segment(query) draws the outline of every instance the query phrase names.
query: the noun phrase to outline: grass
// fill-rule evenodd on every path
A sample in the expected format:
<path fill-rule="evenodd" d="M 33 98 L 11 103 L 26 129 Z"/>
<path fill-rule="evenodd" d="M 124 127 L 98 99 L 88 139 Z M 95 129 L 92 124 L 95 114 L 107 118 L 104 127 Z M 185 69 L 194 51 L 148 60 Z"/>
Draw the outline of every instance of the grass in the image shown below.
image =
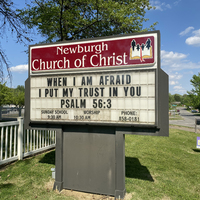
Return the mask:
<path fill-rule="evenodd" d="M 0 174 L 0 199 L 24 199 L 22 200 L 29 199 L 63 199 L 62 195 L 57 192 L 52 191 L 51 185 L 47 184 L 52 180 L 51 178 L 51 168 L 55 168 L 55 150 L 50 152 L 46 153 L 21 161 L 17 161 L 16 163 L 12 164 L 4 169 L 1 169 Z M 65 199 L 71 200 L 71 197 L 65 197 Z"/>
<path fill-rule="evenodd" d="M 200 116 L 200 113 L 192 113 L 196 116 Z"/>
<path fill-rule="evenodd" d="M 146 136 L 126 135 L 126 181 L 126 187 L 127 193 L 132 193 L 132 199 L 137 200 L 178 200 L 176 199 L 191 200 L 200 199 L 200 150 L 196 148 L 196 138 L 198 135 L 194 133 L 175 129 L 170 129 L 170 137 L 156 137 Z M 75 198 L 53 191 L 49 182 L 52 182 L 51 175 L 51 168 L 55 168 L 55 151 L 51 151 L 10 165 L 0 171 L 0 199 L 66 199 L 75 199 Z"/>
<path fill-rule="evenodd" d="M 183 120 L 183 118 L 179 115 L 171 115 L 173 116 L 169 116 L 169 120 Z"/>
<path fill-rule="evenodd" d="M 134 154 L 134 158 L 141 164 L 135 165 L 133 163 L 132 167 L 133 171 L 132 172 L 133 177 L 126 176 L 126 186 L 127 192 L 133 192 L 133 199 L 183 199 L 185 200 L 200 199 L 200 167 L 199 169 L 200 161 L 199 157 L 200 155 L 200 150 L 196 149 L 196 140 L 197 134 L 190 132 L 174 129 L 170 129 L 170 138 L 164 138 L 137 136 L 138 137 L 127 135 L 126 138 L 126 156 L 130 157 Z M 130 163 L 126 163 L 126 172 L 128 169 Z M 129 148 L 129 146 L 134 146 L 134 148 Z"/>

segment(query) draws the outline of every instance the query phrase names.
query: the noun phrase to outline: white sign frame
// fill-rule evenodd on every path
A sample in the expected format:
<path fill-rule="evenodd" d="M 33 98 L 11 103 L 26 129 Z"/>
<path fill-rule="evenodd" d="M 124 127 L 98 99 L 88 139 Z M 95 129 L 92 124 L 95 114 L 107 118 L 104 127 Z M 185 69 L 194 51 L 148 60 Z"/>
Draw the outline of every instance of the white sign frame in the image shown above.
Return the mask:
<path fill-rule="evenodd" d="M 113 66 L 96 68 L 81 68 L 62 70 L 53 70 L 49 71 L 45 70 L 44 71 L 36 72 L 31 70 L 31 60 L 32 54 L 30 53 L 29 60 L 30 95 L 29 97 L 30 103 L 30 110 L 29 115 L 31 123 L 35 123 L 72 124 L 92 124 L 123 125 L 127 126 L 132 125 L 137 126 L 157 126 L 158 124 L 158 69 L 160 69 L 160 35 L 159 31 L 150 32 L 139 34 L 134 34 L 126 36 L 112 37 L 102 38 L 72 42 L 69 42 L 70 45 L 74 44 L 78 45 L 87 43 L 107 41 L 114 40 L 112 41 L 122 40 L 128 38 L 140 38 L 144 37 L 153 36 L 154 38 L 154 62 L 151 64 L 145 64 L 145 62 L 141 64 Z M 98 79 L 102 76 L 110 75 L 117 73 L 120 75 L 138 74 L 139 73 L 144 74 L 148 72 L 153 73 L 154 79 L 150 90 L 154 92 L 150 96 L 146 95 L 143 100 L 147 102 L 150 97 L 152 99 L 151 103 L 147 103 L 145 108 L 147 110 L 153 111 L 154 112 L 145 117 L 152 120 L 140 120 L 141 118 L 139 109 L 129 109 L 123 108 L 117 109 L 115 106 L 114 110 L 119 111 L 116 118 L 124 120 L 113 120 L 110 118 L 105 120 L 104 117 L 108 115 L 107 113 L 95 118 L 95 120 L 91 119 L 87 120 L 86 115 L 78 113 L 75 108 L 72 112 L 73 118 L 66 118 L 66 114 L 62 113 L 62 109 L 58 106 L 53 108 L 51 114 L 49 106 L 45 110 L 45 105 L 38 108 L 36 105 L 44 104 L 45 100 L 42 102 L 40 102 L 39 98 L 44 98 L 45 89 L 49 89 L 49 96 L 50 94 L 50 88 L 55 91 L 52 97 L 46 97 L 47 101 L 52 98 L 56 100 L 51 103 L 54 104 L 57 102 L 61 102 L 62 98 L 55 95 L 56 90 L 62 92 L 63 86 L 58 87 L 54 87 L 47 86 L 47 77 L 60 77 L 62 80 L 62 77 L 76 77 L 80 78 L 90 76 L 90 74 L 95 74 L 98 78 Z M 46 48 L 51 47 L 62 46 L 66 45 L 66 41 L 61 43 L 40 45 L 36 45 L 30 46 L 30 52 L 35 48 Z M 140 84 L 142 83 L 131 83 L 130 87 L 139 88 L 147 93 L 147 87 L 144 89 Z M 80 111 L 83 113 L 94 113 L 96 109 L 88 107 Z M 107 86 L 106 88 L 121 87 L 121 94 L 123 90 L 123 95 L 125 95 L 126 90 L 122 87 L 128 87 L 128 85 Z M 102 109 L 98 108 L 96 112 L 100 111 L 105 111 L 107 107 L 103 107 L 108 104 L 107 100 L 102 100 L 101 104 L 102 104 Z M 115 98 L 115 102 L 118 97 L 108 97 L 107 93 L 102 99 L 110 99 Z M 97 98 L 91 97 L 94 104 L 95 105 L 94 99 L 97 99 L 97 105 L 101 100 L 98 96 Z M 126 115 L 120 117 L 119 112 L 130 112 Z M 41 113 L 36 116 L 33 113 L 35 112 L 34 109 Z M 101 85 L 94 86 L 89 86 L 94 88 L 101 87 Z M 38 95 L 38 97 L 35 104 L 34 99 Z M 76 96 L 73 97 L 77 100 L 80 96 Z M 110 115 L 115 116 L 115 111 Z M 35 79 L 42 81 L 38 81 L 38 86 Z M 148 105 L 152 107 L 148 109 Z M 41 114 L 41 118 L 37 117 Z M 61 79 L 57 79 L 58 82 Z M 82 118 L 83 115 L 84 121 Z M 86 88 L 85 86 L 82 88 Z"/>

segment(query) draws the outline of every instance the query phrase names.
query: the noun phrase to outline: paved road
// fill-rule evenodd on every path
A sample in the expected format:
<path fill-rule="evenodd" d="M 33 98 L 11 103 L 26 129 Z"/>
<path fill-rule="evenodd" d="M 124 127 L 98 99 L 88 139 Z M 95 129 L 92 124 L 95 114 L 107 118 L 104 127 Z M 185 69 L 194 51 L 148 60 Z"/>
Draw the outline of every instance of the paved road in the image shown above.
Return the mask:
<path fill-rule="evenodd" d="M 192 127 L 194 128 L 195 126 L 195 118 L 196 118 L 200 119 L 200 116 L 195 116 L 195 113 L 192 113 L 186 110 L 186 108 L 182 107 L 180 107 L 176 108 L 180 110 L 180 116 L 184 119 L 182 120 L 169 120 L 169 124 L 178 125 Z"/>

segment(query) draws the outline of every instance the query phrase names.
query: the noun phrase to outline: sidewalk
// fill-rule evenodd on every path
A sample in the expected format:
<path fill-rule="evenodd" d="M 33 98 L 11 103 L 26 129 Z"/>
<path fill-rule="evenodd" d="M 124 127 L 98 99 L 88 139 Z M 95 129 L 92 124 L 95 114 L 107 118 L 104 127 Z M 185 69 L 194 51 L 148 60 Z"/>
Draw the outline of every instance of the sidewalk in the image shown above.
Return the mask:
<path fill-rule="evenodd" d="M 177 125 L 170 124 L 169 127 L 169 128 L 182 130 L 191 132 L 195 132 L 195 127 L 192 128 L 192 127 L 181 126 Z M 195 133 L 200 133 L 200 126 L 197 127 L 197 132 Z"/>

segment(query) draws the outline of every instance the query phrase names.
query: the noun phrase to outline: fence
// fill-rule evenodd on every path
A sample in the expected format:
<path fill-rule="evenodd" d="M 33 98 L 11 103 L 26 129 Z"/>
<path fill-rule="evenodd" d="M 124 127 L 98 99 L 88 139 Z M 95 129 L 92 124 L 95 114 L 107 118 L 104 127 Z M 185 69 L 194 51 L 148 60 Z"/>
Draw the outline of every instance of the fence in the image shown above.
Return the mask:
<path fill-rule="evenodd" d="M 0 135 L 1 133 L 0 142 L 0 165 L 8 163 L 17 160 L 21 160 L 25 157 L 50 149 L 55 147 L 55 137 L 56 131 L 50 130 L 24 130 L 23 125 L 23 118 L 19 117 L 17 121 L 8 122 L 4 122 L 0 123 Z"/>

